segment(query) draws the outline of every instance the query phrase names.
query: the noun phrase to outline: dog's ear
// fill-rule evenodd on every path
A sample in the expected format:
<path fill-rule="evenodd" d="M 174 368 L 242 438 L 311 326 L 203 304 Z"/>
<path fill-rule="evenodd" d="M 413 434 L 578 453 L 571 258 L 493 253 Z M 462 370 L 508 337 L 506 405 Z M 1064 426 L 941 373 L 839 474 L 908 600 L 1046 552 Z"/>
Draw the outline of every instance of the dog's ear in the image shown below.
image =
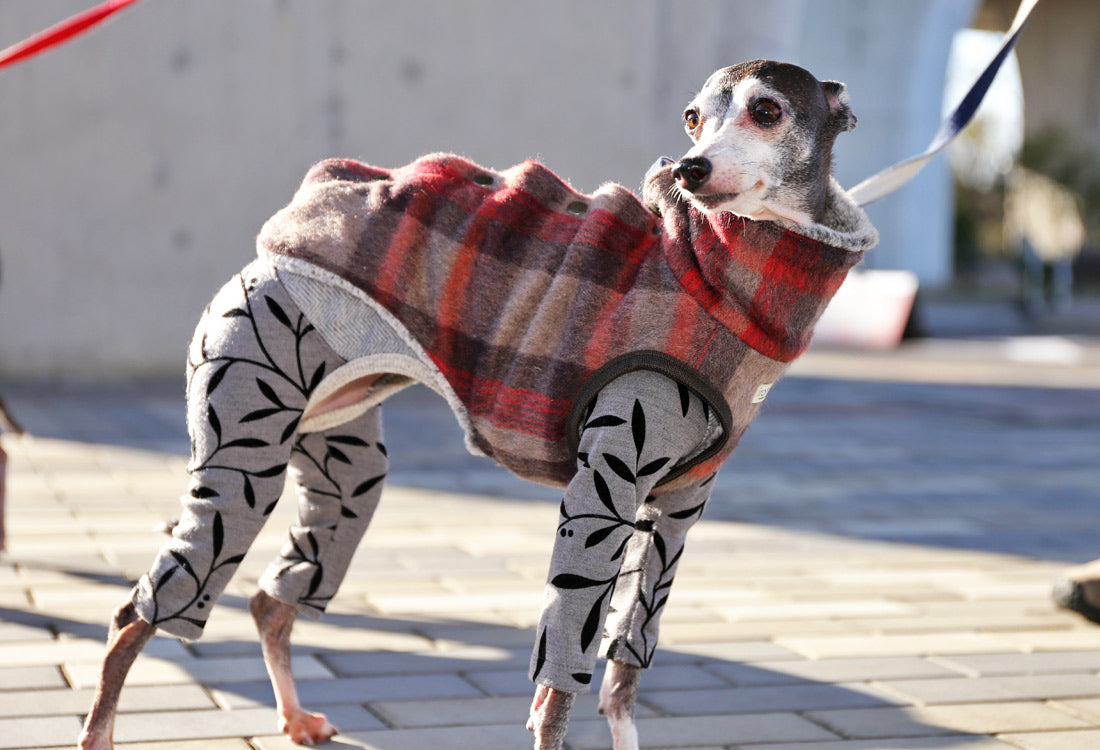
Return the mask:
<path fill-rule="evenodd" d="M 844 84 L 838 81 L 824 81 L 822 85 L 826 101 L 830 110 L 830 121 L 835 127 L 837 132 L 851 131 L 856 127 L 857 119 L 849 107 L 847 90 Z"/>

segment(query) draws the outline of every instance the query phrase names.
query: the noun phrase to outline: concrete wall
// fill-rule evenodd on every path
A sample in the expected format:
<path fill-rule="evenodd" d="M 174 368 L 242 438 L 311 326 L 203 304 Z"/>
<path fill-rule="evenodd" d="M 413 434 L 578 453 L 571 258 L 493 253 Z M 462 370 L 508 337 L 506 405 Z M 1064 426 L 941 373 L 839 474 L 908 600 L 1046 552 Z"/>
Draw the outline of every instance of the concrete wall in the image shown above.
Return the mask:
<path fill-rule="evenodd" d="M 635 186 L 657 154 L 680 155 L 688 146 L 679 126 L 679 110 L 712 70 L 756 55 L 790 60 L 849 84 L 860 127 L 837 143 L 838 177 L 847 185 L 922 147 L 935 130 L 950 34 L 970 18 L 970 0 L 774 0 L 770 3 L 706 0 L 437 1 L 315 0 L 146 0 L 84 38 L 0 74 L 0 261 L 0 377 L 114 379 L 181 373 L 186 343 L 199 312 L 219 285 L 253 255 L 253 237 L 265 218 L 287 201 L 310 162 L 338 154 L 392 166 L 434 149 L 458 152 L 496 168 L 535 156 L 585 191 L 609 179 Z M 870 265 L 911 268 L 932 284 L 949 276 L 949 183 L 941 162 L 908 190 L 871 207 L 884 239 Z M 0 3 L 0 47 L 88 6 L 91 0 L 37 0 Z"/>

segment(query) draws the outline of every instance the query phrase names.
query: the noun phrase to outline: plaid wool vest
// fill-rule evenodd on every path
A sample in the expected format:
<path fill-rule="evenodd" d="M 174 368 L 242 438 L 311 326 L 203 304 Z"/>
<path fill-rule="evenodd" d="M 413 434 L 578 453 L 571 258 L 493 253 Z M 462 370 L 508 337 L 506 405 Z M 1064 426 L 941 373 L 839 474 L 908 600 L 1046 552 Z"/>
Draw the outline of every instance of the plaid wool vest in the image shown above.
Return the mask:
<path fill-rule="evenodd" d="M 773 383 L 809 344 L 813 326 L 847 273 L 877 238 L 865 214 L 832 182 L 826 223 L 808 228 L 752 221 L 727 213 L 705 216 L 678 198 L 667 167 L 648 176 L 643 200 L 622 186 L 608 183 L 589 196 L 576 192 L 542 165 L 529 161 L 498 173 L 456 156 L 436 154 L 396 169 L 381 169 L 350 160 L 329 160 L 312 168 L 290 204 L 266 223 L 259 237 L 259 250 L 313 264 L 349 283 L 391 316 L 403 337 L 427 355 L 454 392 L 471 444 L 519 476 L 559 487 L 575 473 L 575 450 L 588 407 L 601 387 L 619 375 L 638 369 L 658 370 L 692 389 L 708 403 L 722 426 L 722 438 L 676 466 L 662 488 L 682 486 L 710 475 L 731 454 Z"/>

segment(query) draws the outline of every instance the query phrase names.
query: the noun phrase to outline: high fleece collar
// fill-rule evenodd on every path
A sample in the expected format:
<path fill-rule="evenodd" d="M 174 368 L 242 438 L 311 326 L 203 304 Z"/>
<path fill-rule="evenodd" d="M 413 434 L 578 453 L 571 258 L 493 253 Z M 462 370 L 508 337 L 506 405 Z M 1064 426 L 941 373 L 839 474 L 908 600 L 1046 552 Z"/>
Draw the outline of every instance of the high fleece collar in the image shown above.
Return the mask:
<path fill-rule="evenodd" d="M 862 252 L 876 245 L 877 233 L 864 211 L 851 200 L 835 180 L 831 180 L 823 223 L 805 226 L 782 221 L 757 222 L 728 212 L 705 215 L 682 198 L 671 177 L 671 165 L 650 172 L 643 187 L 643 197 L 649 208 L 659 214 L 663 225 L 662 245 L 667 262 L 683 286 L 707 311 L 761 354 L 785 362 L 792 361 L 808 347 L 814 325 L 850 269 L 862 259 Z"/>

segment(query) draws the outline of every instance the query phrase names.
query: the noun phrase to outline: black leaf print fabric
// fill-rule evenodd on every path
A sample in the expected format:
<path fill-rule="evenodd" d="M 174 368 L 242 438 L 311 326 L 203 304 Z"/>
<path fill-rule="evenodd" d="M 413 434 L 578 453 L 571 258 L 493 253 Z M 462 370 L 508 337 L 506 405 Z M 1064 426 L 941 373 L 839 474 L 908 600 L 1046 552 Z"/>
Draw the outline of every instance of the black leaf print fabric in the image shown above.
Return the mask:
<path fill-rule="evenodd" d="M 300 435 L 296 431 L 310 394 L 331 371 L 343 363 L 307 321 L 266 266 L 254 262 L 222 289 L 204 314 L 191 345 L 188 362 L 188 427 L 192 442 L 191 479 L 178 526 L 134 591 L 133 602 L 143 618 L 177 637 L 198 639 L 211 609 L 281 495 L 288 468 L 293 467 L 299 484 L 299 517 L 281 554 L 270 565 L 260 586 L 280 600 L 297 604 L 307 614 L 320 614 L 335 591 L 379 499 L 387 467 L 377 409 L 331 431 Z"/>
<path fill-rule="evenodd" d="M 657 647 L 660 615 L 669 599 L 676 568 L 684 552 L 686 535 L 701 515 L 708 498 L 710 480 L 695 486 L 669 492 L 655 498 L 653 503 L 644 507 L 642 514 L 649 517 L 636 523 L 637 530 L 645 529 L 646 533 L 633 535 L 626 548 L 619 583 L 612 601 L 613 616 L 607 622 L 608 657 L 640 667 L 650 667 Z"/>
<path fill-rule="evenodd" d="M 572 692 L 587 691 L 602 637 L 609 635 L 629 662 L 648 665 L 656 642 L 653 632 L 666 601 L 683 542 L 676 533 L 666 536 L 663 512 L 683 513 L 682 497 L 691 497 L 690 507 L 702 507 L 708 490 L 698 487 L 651 495 L 661 478 L 705 439 L 707 423 L 700 399 L 671 380 L 654 372 L 635 372 L 615 380 L 598 395 L 585 422 L 578 452 L 578 470 L 563 498 L 544 611 L 540 618 L 540 639 L 532 658 L 530 675 L 537 683 Z M 686 530 L 699 515 L 693 512 L 689 518 L 671 520 Z M 637 633 L 630 630 L 630 622 L 638 623 Z M 682 504 L 667 505 L 667 496 Z"/>

